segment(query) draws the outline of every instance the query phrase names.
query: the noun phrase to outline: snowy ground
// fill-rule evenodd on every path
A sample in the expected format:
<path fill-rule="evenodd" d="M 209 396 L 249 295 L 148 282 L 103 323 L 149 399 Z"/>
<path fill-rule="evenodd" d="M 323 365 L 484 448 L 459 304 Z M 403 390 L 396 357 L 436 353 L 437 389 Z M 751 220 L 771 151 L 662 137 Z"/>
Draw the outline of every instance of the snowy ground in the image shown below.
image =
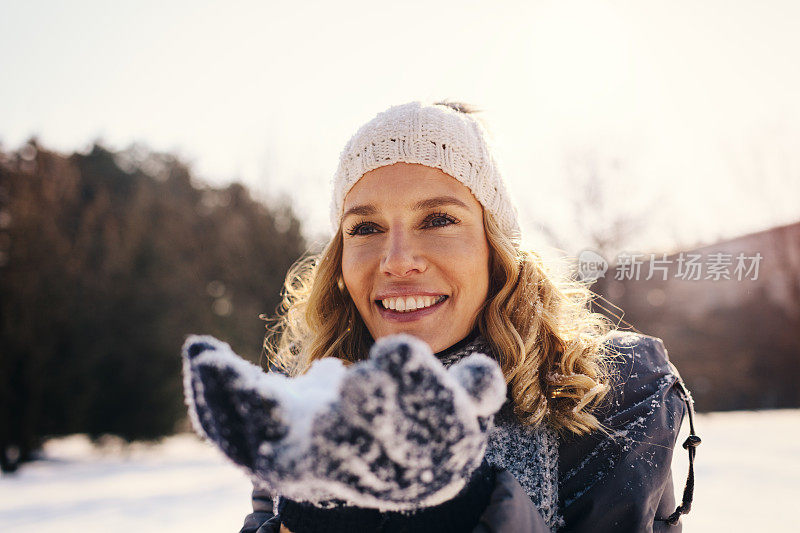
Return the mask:
<path fill-rule="evenodd" d="M 58 533 L 113 531 L 117 533 L 138 532 L 236 532 L 249 509 L 250 484 L 241 472 L 229 464 L 212 448 L 189 434 L 169 438 L 159 445 L 133 445 L 124 451 L 115 445 L 98 452 L 81 435 L 50 441 L 45 450 L 47 459 L 27 465 L 16 475 L 0 478 L 0 532 Z M 684 520 L 684 532 L 796 531 L 794 506 L 800 501 L 800 410 L 718 413 L 698 416 L 698 432 L 703 439 L 696 462 L 697 486 L 693 510 Z M 688 464 L 685 450 L 678 448 L 673 464 L 678 501 L 683 487 Z M 685 426 L 679 444 L 688 432 Z"/>

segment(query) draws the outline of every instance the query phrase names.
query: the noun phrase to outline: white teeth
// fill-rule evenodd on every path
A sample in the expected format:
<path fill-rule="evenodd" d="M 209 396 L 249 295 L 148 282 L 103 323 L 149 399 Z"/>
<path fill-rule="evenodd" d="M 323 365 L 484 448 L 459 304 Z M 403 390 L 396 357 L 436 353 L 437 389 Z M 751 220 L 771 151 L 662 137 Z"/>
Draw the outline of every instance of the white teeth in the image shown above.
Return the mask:
<path fill-rule="evenodd" d="M 380 301 L 385 309 L 390 309 L 402 312 L 406 312 L 429 307 L 444 300 L 445 296 L 434 297 L 428 296 L 411 296 L 407 297 L 386 298 Z"/>

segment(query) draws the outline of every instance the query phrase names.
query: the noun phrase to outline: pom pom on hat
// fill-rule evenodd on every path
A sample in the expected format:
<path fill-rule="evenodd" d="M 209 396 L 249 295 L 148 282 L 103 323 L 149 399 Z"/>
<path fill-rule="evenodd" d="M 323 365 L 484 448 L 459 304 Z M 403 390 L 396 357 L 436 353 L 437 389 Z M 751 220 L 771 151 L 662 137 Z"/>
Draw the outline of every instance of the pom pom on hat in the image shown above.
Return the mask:
<path fill-rule="evenodd" d="M 399 162 L 420 164 L 439 169 L 467 186 L 486 211 L 492 214 L 502 230 L 515 244 L 519 245 L 521 234 L 517 210 L 508 193 L 483 126 L 475 117 L 444 104 L 432 104 L 417 101 L 391 107 L 379 114 L 360 128 L 347 144 L 341 154 L 338 168 L 333 179 L 333 195 L 331 207 L 331 220 L 334 230 L 338 229 L 343 211 L 344 198 L 356 182 L 367 172 Z"/>

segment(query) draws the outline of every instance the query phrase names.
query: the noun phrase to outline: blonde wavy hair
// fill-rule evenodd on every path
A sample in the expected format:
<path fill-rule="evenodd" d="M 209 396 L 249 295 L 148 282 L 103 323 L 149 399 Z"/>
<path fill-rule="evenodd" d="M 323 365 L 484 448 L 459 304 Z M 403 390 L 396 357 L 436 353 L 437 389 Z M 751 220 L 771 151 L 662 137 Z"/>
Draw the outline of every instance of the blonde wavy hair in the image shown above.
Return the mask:
<path fill-rule="evenodd" d="M 590 311 L 589 306 L 595 295 L 585 285 L 548 269 L 537 253 L 517 249 L 508 237 L 503 234 L 492 216 L 484 211 L 484 226 L 490 249 L 490 287 L 487 300 L 477 316 L 477 327 L 489 343 L 509 385 L 515 415 L 524 424 L 534 426 L 546 421 L 554 430 L 581 434 L 603 428 L 592 412 L 609 390 L 610 368 L 606 336 L 612 329 L 610 321 L 602 315 Z M 307 256 L 299 260 L 288 272 L 277 317 L 268 324 L 264 348 L 270 363 L 291 375 L 303 374 L 315 360 L 333 356 L 351 364 L 368 355 L 371 337 L 344 285 L 341 272 L 343 241 L 341 227 L 321 254 Z"/>

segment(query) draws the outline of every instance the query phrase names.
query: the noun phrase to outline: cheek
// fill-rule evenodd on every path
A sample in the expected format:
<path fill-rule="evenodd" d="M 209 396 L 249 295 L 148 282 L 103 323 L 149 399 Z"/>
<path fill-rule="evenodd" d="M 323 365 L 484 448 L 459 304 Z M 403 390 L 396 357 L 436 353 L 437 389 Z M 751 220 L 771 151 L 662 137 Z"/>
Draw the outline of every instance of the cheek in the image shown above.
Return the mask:
<path fill-rule="evenodd" d="M 488 281 L 489 269 L 489 255 L 488 244 L 476 238 L 462 238 L 436 242 L 430 249 L 432 254 L 436 256 L 453 270 L 461 278 L 469 278 L 473 281 L 481 281 L 485 277 Z M 481 275 L 481 280 L 476 280 L 475 275 Z"/>
<path fill-rule="evenodd" d="M 457 270 L 460 281 L 468 299 L 472 303 L 479 306 L 483 303 L 488 295 L 489 287 L 490 265 L 488 245 L 483 241 L 475 239 L 470 246 L 464 247 L 460 256 L 460 260 L 452 263 Z"/>
<path fill-rule="evenodd" d="M 342 274 L 345 285 L 356 305 L 360 305 L 361 301 L 370 290 L 369 283 L 369 269 L 366 268 L 367 264 L 366 258 L 356 250 L 345 248 L 342 255 Z"/>
<path fill-rule="evenodd" d="M 470 266 L 470 270 L 468 276 L 468 281 L 472 299 L 476 301 L 478 305 L 481 305 L 488 295 L 489 287 L 489 278 L 490 274 L 488 256 L 486 257 L 480 257 L 473 261 Z"/>

